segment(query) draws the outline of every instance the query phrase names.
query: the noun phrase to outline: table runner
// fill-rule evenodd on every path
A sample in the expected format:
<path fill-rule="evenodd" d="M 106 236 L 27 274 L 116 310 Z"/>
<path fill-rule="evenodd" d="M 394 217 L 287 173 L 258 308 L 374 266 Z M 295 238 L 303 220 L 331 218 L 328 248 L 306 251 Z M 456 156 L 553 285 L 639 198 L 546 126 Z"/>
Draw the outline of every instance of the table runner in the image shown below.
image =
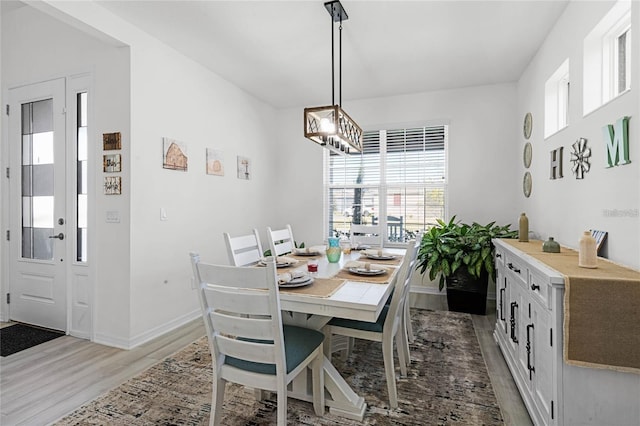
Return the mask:
<path fill-rule="evenodd" d="M 310 296 L 326 298 L 332 295 L 344 284 L 345 280 L 341 279 L 334 279 L 314 278 L 313 284 L 304 287 L 290 288 L 279 288 L 279 293 L 285 293 L 302 294 Z"/>
<path fill-rule="evenodd" d="M 564 307 L 564 342 L 563 351 L 564 359 L 567 364 L 616 370 L 640 374 L 640 272 L 631 269 L 599 257 L 597 269 L 578 268 L 578 252 L 562 246 L 561 253 L 543 253 L 541 241 L 531 241 L 527 243 L 505 239 L 504 241 L 549 266 L 563 275 L 565 282 Z"/>

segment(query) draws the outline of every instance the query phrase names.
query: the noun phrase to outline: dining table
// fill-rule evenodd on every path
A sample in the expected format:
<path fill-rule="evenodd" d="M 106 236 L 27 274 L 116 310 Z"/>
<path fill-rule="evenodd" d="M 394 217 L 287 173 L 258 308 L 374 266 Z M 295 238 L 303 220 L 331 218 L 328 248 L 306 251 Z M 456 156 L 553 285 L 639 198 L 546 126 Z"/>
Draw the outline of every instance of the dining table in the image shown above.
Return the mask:
<path fill-rule="evenodd" d="M 353 250 L 349 253 L 343 253 L 339 261 L 332 264 L 322 252 L 315 256 L 310 256 L 306 252 L 303 257 L 293 254 L 287 256 L 296 260 L 296 263 L 286 268 L 279 269 L 277 273 L 286 273 L 287 270 L 307 273 L 313 277 L 314 281 L 310 286 L 312 291 L 315 284 L 319 287 L 315 293 L 304 288 L 280 288 L 279 292 L 283 323 L 320 330 L 334 317 L 373 322 L 377 320 L 387 300 L 392 292 L 405 249 L 385 248 L 384 253 L 394 256 L 394 261 L 381 261 L 368 259 L 365 252 Z M 324 362 L 325 402 L 331 413 L 362 422 L 366 409 L 365 398 L 353 390 L 332 363 L 330 357 L 325 356 Z M 288 393 L 289 397 L 312 402 L 312 394 L 311 371 L 301 374 L 294 380 Z M 362 261 L 383 266 L 386 271 L 381 277 L 370 277 L 350 273 L 348 266 Z M 307 264 L 309 260 L 317 260 L 317 272 L 308 273 Z M 321 286 L 326 284 L 330 286 L 327 293 L 322 293 Z"/>

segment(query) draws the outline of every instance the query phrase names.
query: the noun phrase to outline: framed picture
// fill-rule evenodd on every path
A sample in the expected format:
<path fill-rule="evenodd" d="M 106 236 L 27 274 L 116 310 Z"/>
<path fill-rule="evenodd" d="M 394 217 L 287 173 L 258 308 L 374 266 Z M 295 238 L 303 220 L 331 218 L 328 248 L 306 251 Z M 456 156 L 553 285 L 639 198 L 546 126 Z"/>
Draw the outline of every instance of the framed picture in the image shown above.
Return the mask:
<path fill-rule="evenodd" d="M 224 176 L 224 172 L 223 155 L 222 151 L 217 150 L 209 148 L 206 148 L 206 173 L 210 175 Z"/>
<path fill-rule="evenodd" d="M 250 159 L 246 157 L 241 156 L 237 156 L 237 175 L 239 179 L 248 180 L 250 179 Z"/>
<path fill-rule="evenodd" d="M 116 132 L 112 133 L 103 133 L 103 150 L 117 150 L 121 149 L 121 132 Z"/>
<path fill-rule="evenodd" d="M 163 138 L 163 168 L 173 170 L 186 171 L 188 170 L 188 166 L 187 145 L 183 142 L 168 138 Z"/>
<path fill-rule="evenodd" d="M 114 176 L 112 177 L 104 177 L 104 195 L 121 195 L 121 176 Z"/>
<path fill-rule="evenodd" d="M 108 173 L 121 172 L 121 154 L 108 154 L 103 156 L 103 172 Z"/>

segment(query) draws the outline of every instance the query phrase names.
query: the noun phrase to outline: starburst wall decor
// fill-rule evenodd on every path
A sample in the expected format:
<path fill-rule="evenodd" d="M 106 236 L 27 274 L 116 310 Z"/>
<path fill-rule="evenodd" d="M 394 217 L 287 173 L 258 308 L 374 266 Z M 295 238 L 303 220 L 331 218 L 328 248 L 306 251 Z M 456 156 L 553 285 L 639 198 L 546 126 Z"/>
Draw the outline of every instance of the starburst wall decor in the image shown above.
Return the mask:
<path fill-rule="evenodd" d="M 591 149 L 587 147 L 587 139 L 583 138 L 579 138 L 572 146 L 573 150 L 570 161 L 573 163 L 572 170 L 577 179 L 584 179 L 584 174 L 590 170 L 590 166 L 589 159 L 591 155 Z"/>

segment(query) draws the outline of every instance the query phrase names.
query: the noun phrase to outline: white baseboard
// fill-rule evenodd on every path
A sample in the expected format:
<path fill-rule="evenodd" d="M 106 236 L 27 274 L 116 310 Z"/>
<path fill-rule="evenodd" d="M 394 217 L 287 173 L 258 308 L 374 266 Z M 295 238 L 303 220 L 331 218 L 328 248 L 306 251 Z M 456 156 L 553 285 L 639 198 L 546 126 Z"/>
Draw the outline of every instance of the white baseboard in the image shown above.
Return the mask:
<path fill-rule="evenodd" d="M 174 319 L 166 323 L 144 332 L 137 335 L 128 340 L 102 334 L 96 333 L 94 341 L 96 343 L 128 350 L 132 349 L 175 329 L 198 318 L 202 315 L 200 308 L 189 313 Z"/>

